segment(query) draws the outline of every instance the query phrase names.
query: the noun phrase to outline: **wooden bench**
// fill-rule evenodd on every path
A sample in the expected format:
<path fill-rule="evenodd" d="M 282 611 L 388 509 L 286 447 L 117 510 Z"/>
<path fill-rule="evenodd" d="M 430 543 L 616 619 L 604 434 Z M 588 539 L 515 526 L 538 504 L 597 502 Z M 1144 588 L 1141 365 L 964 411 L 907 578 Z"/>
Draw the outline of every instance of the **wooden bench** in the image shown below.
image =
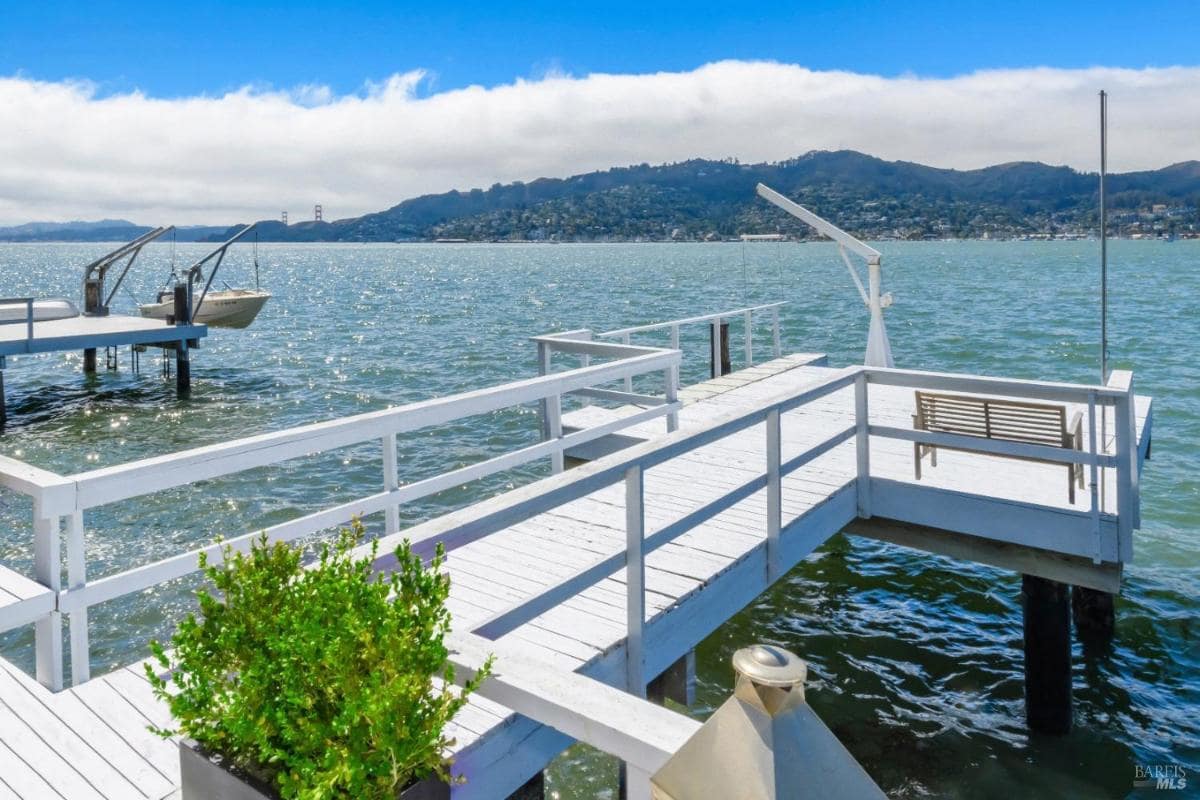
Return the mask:
<path fill-rule="evenodd" d="M 916 391 L 913 424 L 915 430 L 965 435 L 998 440 L 1082 450 L 1082 412 L 1076 412 L 1068 425 L 1066 406 L 1012 400 Z M 914 462 L 916 479 L 921 479 L 921 461 L 924 454 L 929 453 L 931 466 L 937 466 L 937 449 L 968 451 L 968 448 L 957 448 L 914 443 Z M 1081 490 L 1084 486 L 1084 473 L 1082 464 L 1064 464 L 1068 471 L 1068 490 L 1070 503 L 1075 503 L 1076 483 Z M 1043 463 L 1060 463 L 1032 457 L 1004 456 Z"/>

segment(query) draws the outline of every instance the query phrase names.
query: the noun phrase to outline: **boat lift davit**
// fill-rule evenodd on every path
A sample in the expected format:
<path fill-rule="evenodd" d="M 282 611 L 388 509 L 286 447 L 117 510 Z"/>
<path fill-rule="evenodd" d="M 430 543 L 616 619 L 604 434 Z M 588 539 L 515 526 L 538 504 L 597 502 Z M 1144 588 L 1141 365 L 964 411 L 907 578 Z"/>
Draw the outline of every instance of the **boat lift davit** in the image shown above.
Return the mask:
<path fill-rule="evenodd" d="M 139 305 L 139 311 L 143 317 L 165 319 L 175 313 L 173 297 L 174 284 L 186 282 L 188 302 L 192 323 L 217 327 L 244 328 L 252 323 L 271 295 L 259 288 L 258 280 L 257 239 L 255 243 L 254 261 L 256 284 L 254 289 L 236 288 L 226 284 L 223 290 L 209 291 L 228 250 L 232 245 L 255 229 L 255 223 L 240 229 L 236 234 L 192 265 L 179 277 L 173 271 L 167 286 L 159 293 L 156 302 Z M 195 288 L 204 280 L 203 288 L 194 302 Z M 212 262 L 206 281 L 203 267 Z"/>

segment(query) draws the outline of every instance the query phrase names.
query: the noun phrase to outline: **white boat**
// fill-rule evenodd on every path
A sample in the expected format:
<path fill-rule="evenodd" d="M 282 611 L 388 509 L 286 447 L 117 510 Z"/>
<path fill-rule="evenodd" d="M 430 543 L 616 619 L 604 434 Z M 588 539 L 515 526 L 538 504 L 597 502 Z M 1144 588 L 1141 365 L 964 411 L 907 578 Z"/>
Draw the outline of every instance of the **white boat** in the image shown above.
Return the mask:
<path fill-rule="evenodd" d="M 203 299 L 193 316 L 193 322 L 217 327 L 244 328 L 250 325 L 271 295 L 266 291 L 233 288 L 225 290 L 210 291 Z M 174 313 L 173 297 L 171 292 L 164 291 L 159 294 L 158 302 L 140 305 L 139 310 L 142 316 L 157 319 L 165 319 Z"/>
<path fill-rule="evenodd" d="M 32 308 L 33 316 L 33 321 L 37 322 L 72 318 L 80 315 L 78 307 L 69 299 L 61 297 L 34 299 Z M 25 322 L 28 317 L 27 305 L 23 302 L 6 301 L 0 304 L 0 323 L 8 323 Z"/>

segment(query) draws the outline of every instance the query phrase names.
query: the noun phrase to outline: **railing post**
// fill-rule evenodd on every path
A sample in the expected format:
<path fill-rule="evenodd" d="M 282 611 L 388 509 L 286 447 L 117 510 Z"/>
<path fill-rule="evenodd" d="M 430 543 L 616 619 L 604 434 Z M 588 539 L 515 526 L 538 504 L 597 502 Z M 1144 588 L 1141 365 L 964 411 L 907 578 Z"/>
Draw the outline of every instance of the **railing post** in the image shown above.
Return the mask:
<path fill-rule="evenodd" d="M 752 328 L 752 311 L 746 311 L 744 315 L 745 337 L 745 359 L 746 367 L 753 366 Z"/>
<path fill-rule="evenodd" d="M 1132 379 L 1126 393 L 1116 400 L 1114 418 L 1117 464 L 1115 472 L 1117 488 L 1117 507 L 1118 557 L 1123 562 L 1133 561 L 1132 533 L 1136 519 L 1137 454 L 1133 400 Z"/>
<path fill-rule="evenodd" d="M 782 559 L 781 554 L 782 503 L 781 488 L 781 422 L 779 408 L 768 411 L 765 423 L 766 431 L 767 510 L 767 583 L 771 584 L 780 577 Z"/>
<path fill-rule="evenodd" d="M 580 356 L 580 363 L 579 365 L 581 369 L 589 367 L 591 363 L 591 356 L 587 353 L 582 353 Z M 591 403 L 591 399 L 586 396 L 580 397 L 580 406 L 589 406 Z"/>
<path fill-rule="evenodd" d="M 670 330 L 671 336 L 670 347 L 674 350 L 680 350 L 680 329 L 678 325 L 673 325 Z M 679 367 L 677 365 L 674 370 L 675 378 L 675 383 L 677 390 L 680 386 Z"/>
<path fill-rule="evenodd" d="M 551 357 L 552 353 L 548 342 L 537 341 L 538 357 L 538 376 L 544 376 L 550 373 L 551 367 Z M 540 414 L 541 436 L 542 442 L 550 439 L 548 416 L 547 399 L 542 399 L 539 403 Z"/>
<path fill-rule="evenodd" d="M 69 614 L 69 634 L 72 686 L 78 686 L 90 680 L 90 651 L 88 625 L 88 608 L 84 606 Z M 81 591 L 86 585 L 86 555 L 85 551 L 83 511 L 77 510 L 68 516 L 67 543 L 67 562 L 68 586 L 71 591 Z"/>
<path fill-rule="evenodd" d="M 546 399 L 548 431 L 549 440 L 561 440 L 563 435 L 562 422 L 561 394 L 554 394 Z M 560 447 L 551 454 L 552 473 L 561 473 L 565 467 L 564 450 Z"/>
<path fill-rule="evenodd" d="M 61 590 L 61 526 L 60 517 L 43 517 L 40 501 L 34 500 L 34 561 L 36 580 L 56 593 Z M 37 680 L 54 691 L 63 689 L 63 658 L 61 613 L 55 609 L 35 623 L 35 655 Z"/>
<path fill-rule="evenodd" d="M 383 487 L 385 491 L 391 492 L 399 489 L 399 483 L 396 433 L 390 433 L 381 438 L 382 455 Z M 399 532 L 399 505 L 390 503 L 385 510 L 385 530 L 388 535 Z"/>
<path fill-rule="evenodd" d="M 645 697 L 646 682 L 644 672 L 643 633 L 645 613 L 644 583 L 645 579 L 644 556 L 644 504 L 643 471 L 641 466 L 635 465 L 625 470 L 626 506 L 626 558 L 627 612 L 626 669 L 627 691 L 639 697 Z"/>
<path fill-rule="evenodd" d="M 1094 542 L 1093 563 L 1098 564 L 1102 561 L 1100 517 L 1101 510 L 1100 506 L 1099 467 L 1097 461 L 1098 455 L 1096 421 L 1096 408 L 1097 404 L 1096 391 L 1088 391 L 1088 406 L 1089 452 L 1093 459 L 1089 467 L 1090 499 L 1090 512 L 1092 520 Z M 1075 472 L 1073 467 L 1070 473 L 1070 481 L 1075 482 Z"/>
<path fill-rule="evenodd" d="M 869 414 L 867 373 L 861 369 L 855 379 L 854 389 L 856 432 L 856 447 L 857 477 L 856 484 L 858 517 L 863 518 L 871 518 L 870 487 Z"/>
<path fill-rule="evenodd" d="M 774 357 L 778 358 L 782 357 L 779 309 L 777 305 L 771 309 L 772 315 L 773 337 Z"/>
<path fill-rule="evenodd" d="M 625 377 L 624 382 L 625 391 L 631 393 L 633 390 L 633 383 L 632 376 L 630 375 Z M 625 333 L 622 338 L 622 342 L 626 345 L 631 345 L 631 336 L 629 333 Z"/>
<path fill-rule="evenodd" d="M 664 378 L 665 402 L 668 404 L 673 404 L 677 402 L 678 396 L 677 392 L 678 378 L 678 364 L 673 364 L 664 371 Z M 675 432 L 678 428 L 678 411 L 672 410 L 667 413 L 667 429 L 668 433 Z"/>

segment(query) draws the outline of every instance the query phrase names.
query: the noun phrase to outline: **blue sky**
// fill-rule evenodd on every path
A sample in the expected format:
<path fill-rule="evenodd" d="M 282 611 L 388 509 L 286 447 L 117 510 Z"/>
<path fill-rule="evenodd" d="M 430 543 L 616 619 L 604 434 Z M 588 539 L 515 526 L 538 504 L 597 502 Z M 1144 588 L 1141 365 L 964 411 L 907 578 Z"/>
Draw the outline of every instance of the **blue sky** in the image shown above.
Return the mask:
<path fill-rule="evenodd" d="M 721 59 L 770 59 L 820 70 L 841 69 L 870 74 L 948 77 L 983 68 L 1120 66 L 1135 68 L 1199 63 L 1200 11 L 1197 0 L 1106 3 L 1009 0 L 990 2 L 771 2 L 439 3 L 361 2 L 352 4 L 297 2 L 184 3 L 138 2 L 32 2 L 11 0 L 0 5 L 0 74 L 52 81 L 81 77 L 95 82 L 100 95 L 139 89 L 158 98 L 218 94 L 246 85 L 281 88 L 320 83 L 339 94 L 361 90 L 365 82 L 422 67 L 432 74 L 419 91 L 429 93 L 475 84 L 493 86 L 558 70 L 578 76 L 596 72 L 639 73 L 688 70 Z"/>

